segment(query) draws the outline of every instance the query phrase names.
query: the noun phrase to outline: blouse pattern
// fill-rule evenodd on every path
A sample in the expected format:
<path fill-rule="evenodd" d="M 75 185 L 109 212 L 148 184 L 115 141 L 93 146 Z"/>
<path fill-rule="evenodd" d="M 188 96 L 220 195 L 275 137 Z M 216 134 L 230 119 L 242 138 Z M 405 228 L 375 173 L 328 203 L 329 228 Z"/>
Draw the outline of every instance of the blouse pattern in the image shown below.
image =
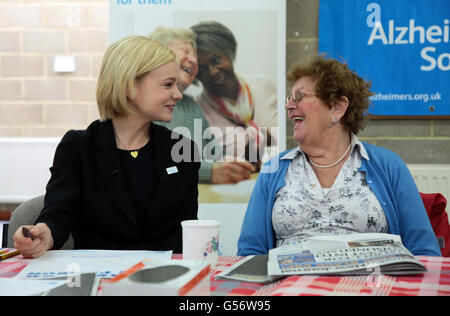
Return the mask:
<path fill-rule="evenodd" d="M 366 182 L 365 173 L 358 171 L 361 165 L 361 150 L 365 153 L 363 146 L 353 134 L 352 136 L 352 153 L 341 169 L 335 181 L 330 189 L 322 189 L 318 180 L 304 153 L 298 147 L 296 155 L 289 167 L 285 177 L 286 185 L 277 192 L 272 214 L 272 222 L 276 235 L 277 247 L 288 244 L 297 243 L 309 237 L 323 235 L 333 235 L 356 233 L 388 233 L 388 226 L 385 214 L 378 200 Z"/>

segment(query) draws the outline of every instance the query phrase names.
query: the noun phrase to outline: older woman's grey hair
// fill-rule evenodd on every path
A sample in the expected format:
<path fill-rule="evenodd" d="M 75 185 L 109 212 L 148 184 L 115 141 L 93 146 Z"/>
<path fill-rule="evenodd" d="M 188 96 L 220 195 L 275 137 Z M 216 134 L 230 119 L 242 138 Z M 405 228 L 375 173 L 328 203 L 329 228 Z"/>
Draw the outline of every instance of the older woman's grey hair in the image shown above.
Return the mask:
<path fill-rule="evenodd" d="M 226 54 L 230 59 L 230 60 L 234 61 L 236 57 L 237 47 L 237 43 L 235 38 L 232 32 L 227 27 L 222 24 L 218 22 L 210 21 L 204 21 L 206 22 L 201 22 L 191 27 L 196 35 L 197 50 L 207 51 L 212 52 L 222 52 Z"/>
<path fill-rule="evenodd" d="M 148 35 L 149 39 L 157 41 L 167 46 L 178 40 L 184 41 L 190 43 L 193 47 L 196 51 L 196 44 L 195 33 L 191 29 L 187 29 L 179 27 L 174 27 L 158 26 L 153 32 Z"/>

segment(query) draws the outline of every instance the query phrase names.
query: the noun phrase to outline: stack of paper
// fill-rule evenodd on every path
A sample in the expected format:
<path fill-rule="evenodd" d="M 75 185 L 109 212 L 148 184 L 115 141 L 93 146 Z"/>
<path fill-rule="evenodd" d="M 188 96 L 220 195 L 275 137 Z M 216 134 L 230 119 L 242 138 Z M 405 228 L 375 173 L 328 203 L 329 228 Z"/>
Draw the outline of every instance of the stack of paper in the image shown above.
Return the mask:
<path fill-rule="evenodd" d="M 47 292 L 53 289 L 66 283 L 66 281 L 58 280 L 26 280 L 8 279 L 4 279 L 0 278 L 0 296 L 27 296 L 36 295 L 40 293 Z"/>
<path fill-rule="evenodd" d="M 170 260 L 172 253 L 171 251 L 120 251 L 98 250 L 63 250 L 61 251 L 49 251 L 39 258 L 28 261 L 28 265 L 13 279 L 0 279 L 0 296 L 8 295 L 21 296 L 37 295 L 60 296 L 83 296 L 96 295 L 98 286 L 99 279 L 106 279 L 113 278 L 120 274 L 131 266 L 143 260 L 148 259 Z"/>
<path fill-rule="evenodd" d="M 62 250 L 60 251 L 49 251 L 39 258 L 31 260 L 27 267 L 18 274 L 17 278 L 26 279 L 38 279 L 60 277 L 67 277 L 74 275 L 85 273 L 96 273 L 97 277 L 104 278 L 112 278 L 119 274 L 133 265 L 145 259 L 171 260 L 172 252 L 168 251 L 161 252 L 157 251 L 120 251 L 98 250 Z"/>

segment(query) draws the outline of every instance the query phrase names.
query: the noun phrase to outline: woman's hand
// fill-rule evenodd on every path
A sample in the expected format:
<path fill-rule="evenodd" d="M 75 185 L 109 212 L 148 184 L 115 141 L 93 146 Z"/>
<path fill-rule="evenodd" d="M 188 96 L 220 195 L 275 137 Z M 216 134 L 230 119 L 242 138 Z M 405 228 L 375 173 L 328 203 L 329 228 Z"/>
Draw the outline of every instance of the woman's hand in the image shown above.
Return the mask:
<path fill-rule="evenodd" d="M 45 253 L 45 252 L 53 247 L 53 238 L 50 230 L 48 226 L 44 223 L 39 223 L 35 226 L 21 226 L 16 232 L 13 237 L 14 241 L 14 247 L 26 258 L 35 258 L 39 257 Z M 23 235 L 23 227 L 26 227 L 30 232 L 34 240 L 30 238 Z"/>
<path fill-rule="evenodd" d="M 246 161 L 241 162 L 235 161 L 233 162 L 217 162 L 213 164 L 211 178 L 213 184 L 233 183 L 237 183 L 241 181 L 246 180 L 250 178 L 250 173 L 256 171 L 253 165 Z"/>

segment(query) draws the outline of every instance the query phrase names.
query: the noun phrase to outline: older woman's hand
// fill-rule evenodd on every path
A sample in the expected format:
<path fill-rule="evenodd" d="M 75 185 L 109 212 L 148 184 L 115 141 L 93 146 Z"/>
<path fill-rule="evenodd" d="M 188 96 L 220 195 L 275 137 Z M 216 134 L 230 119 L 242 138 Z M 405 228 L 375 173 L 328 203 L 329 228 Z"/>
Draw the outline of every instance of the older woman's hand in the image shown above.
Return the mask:
<path fill-rule="evenodd" d="M 53 238 L 51 232 L 49 228 L 45 223 L 39 223 L 35 226 L 21 226 L 16 232 L 13 237 L 14 241 L 14 247 L 26 258 L 35 258 L 39 257 L 45 253 L 45 252 L 53 247 Z M 23 227 L 26 227 L 30 232 L 33 237 L 33 239 L 23 235 Z"/>
<path fill-rule="evenodd" d="M 254 166 L 250 163 L 246 161 L 240 162 L 237 161 L 233 162 L 217 162 L 213 164 L 211 178 L 213 184 L 228 183 L 237 183 L 241 181 L 246 180 L 250 178 L 250 173 L 255 171 Z"/>

